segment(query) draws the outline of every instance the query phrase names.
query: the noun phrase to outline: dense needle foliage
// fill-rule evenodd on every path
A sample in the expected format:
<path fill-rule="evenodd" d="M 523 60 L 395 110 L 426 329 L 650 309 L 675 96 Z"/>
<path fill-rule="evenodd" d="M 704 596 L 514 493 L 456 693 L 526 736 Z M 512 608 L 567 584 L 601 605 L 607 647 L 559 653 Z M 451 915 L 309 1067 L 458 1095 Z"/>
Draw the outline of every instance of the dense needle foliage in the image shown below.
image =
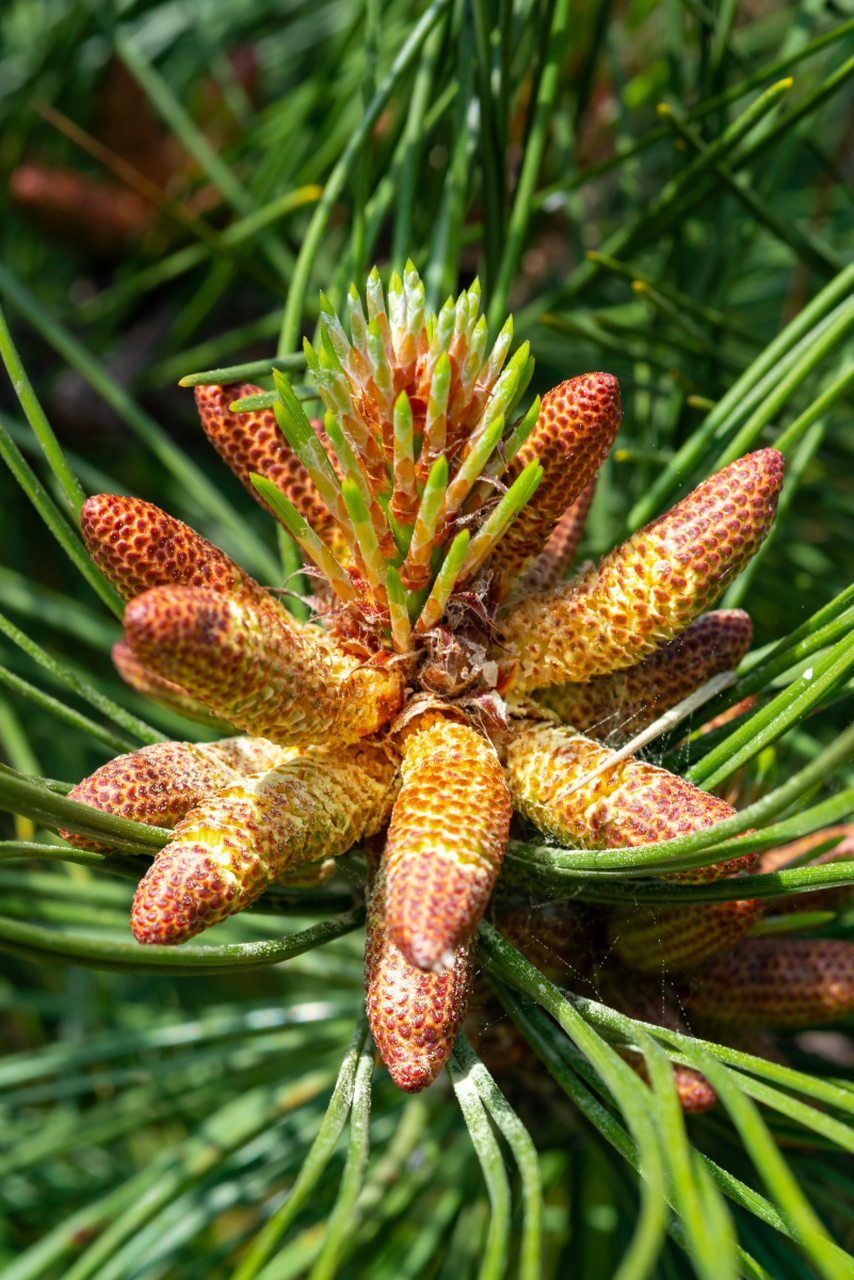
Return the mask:
<path fill-rule="evenodd" d="M 485 925 L 478 961 L 537 1054 L 493 1080 L 462 1039 L 445 1080 L 409 1099 L 377 1068 L 362 1014 L 361 856 L 344 858 L 337 879 L 314 889 L 276 890 L 190 947 L 141 952 L 126 924 L 133 889 L 163 833 L 105 817 L 97 831 L 117 845 L 115 856 L 70 850 L 54 832 L 76 821 L 63 793 L 114 754 L 166 737 L 199 741 L 220 736 L 127 689 L 109 664 L 122 604 L 88 561 L 77 530 L 83 497 L 98 492 L 137 494 L 190 523 L 306 616 L 296 551 L 219 463 L 201 433 L 187 383 L 247 380 L 271 389 L 274 351 L 309 413 L 320 411 L 301 349 L 318 320 L 320 286 L 336 308 L 376 261 L 385 277 L 413 258 L 433 308 L 478 276 L 493 335 L 510 309 L 537 362 L 526 400 L 572 375 L 603 368 L 621 380 L 622 430 L 600 478 L 579 559 L 598 557 L 735 457 L 773 443 L 787 458 L 777 531 L 722 601 L 752 614 L 755 646 L 705 719 L 756 693 L 750 714 L 686 745 L 683 728 L 646 748 L 647 757 L 732 800 L 740 812 L 720 837 L 758 828 L 750 848 L 772 848 L 854 814 L 854 728 L 850 724 L 854 606 L 854 300 L 853 21 L 845 4 L 689 0 L 400 2 L 10 0 L 0 16 L 0 298 L 6 318 L 0 339 L 10 376 L 0 399 L 0 632 L 1 860 L 0 1260 L 4 1277 L 439 1277 L 558 1276 L 845 1277 L 854 1265 L 854 1039 L 851 1021 L 737 1047 L 698 1042 L 560 993 Z M 534 835 L 511 846 L 506 863 L 544 898 L 574 896 L 594 902 L 702 900 L 704 888 L 663 881 L 660 852 L 550 850 Z M 765 933 L 851 939 L 854 906 L 762 919 Z M 720 1097 L 710 1114 L 681 1119 L 665 1054 L 701 1069 Z M 785 873 L 757 894 L 854 883 L 846 863 Z M 641 1051 L 651 1089 L 610 1050 L 613 1043 Z M 671 852 L 712 858 L 704 832 Z"/>

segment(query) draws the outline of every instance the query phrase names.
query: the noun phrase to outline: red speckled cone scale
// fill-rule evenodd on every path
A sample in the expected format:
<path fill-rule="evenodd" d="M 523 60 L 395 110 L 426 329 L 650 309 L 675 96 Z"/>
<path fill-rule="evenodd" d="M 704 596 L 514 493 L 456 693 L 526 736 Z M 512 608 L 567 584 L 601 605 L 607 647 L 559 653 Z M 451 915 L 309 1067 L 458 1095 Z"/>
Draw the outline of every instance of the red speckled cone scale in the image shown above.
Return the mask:
<path fill-rule="evenodd" d="M 156 586 L 180 586 L 203 587 L 253 600 L 273 602 L 254 580 L 223 552 L 188 526 L 168 515 L 153 504 L 135 498 L 103 494 L 88 498 L 81 511 L 82 532 L 87 549 L 94 563 L 127 602 Z"/>
<path fill-rule="evenodd" d="M 217 791 L 196 807 L 177 827 L 175 840 L 160 852 L 136 891 L 131 920 L 134 936 L 142 943 L 180 944 L 250 904 L 271 883 L 293 867 L 345 853 L 357 840 L 375 833 L 388 818 L 395 770 L 382 751 L 360 746 L 328 752 L 320 750 L 296 754 L 282 764 Z"/>
<path fill-rule="evenodd" d="M 501 864 L 509 828 L 510 801 L 500 765 L 491 746 L 470 727 L 439 716 L 426 715 L 418 719 L 403 745 L 402 788 L 393 810 L 386 850 L 386 920 L 389 936 L 409 962 L 427 970 L 440 970 L 452 963 L 455 949 L 472 936 L 485 908 Z"/>
<path fill-rule="evenodd" d="M 556 585 L 565 579 L 574 559 L 585 529 L 587 519 L 595 494 L 597 481 L 595 476 L 568 507 L 561 517 L 543 549 L 531 565 L 517 589 L 520 595 L 527 595 L 546 590 Z"/>
<path fill-rule="evenodd" d="M 588 683 L 553 686 L 543 692 L 539 700 L 579 732 L 614 742 L 631 738 L 715 675 L 735 669 L 749 648 L 752 636 L 752 626 L 749 616 L 741 610 L 721 610 L 706 614 L 696 620 L 676 639 L 660 647 L 645 661 L 622 671 L 595 678 Z"/>
<path fill-rule="evenodd" d="M 286 745 L 345 743 L 374 732 L 398 709 L 402 696 L 402 676 L 391 671 L 360 666 L 357 660 L 344 654 L 319 629 L 300 626 L 268 599 L 261 604 L 190 587 L 159 587 L 132 601 L 125 613 L 125 636 L 139 662 L 159 675 L 182 685 L 191 696 L 244 731 Z"/>
<path fill-rule="evenodd" d="M 753 1029 L 803 1027 L 840 1020 L 854 1012 L 854 943 L 834 939 L 774 938 L 751 938 L 743 940 L 732 950 L 709 961 L 693 973 L 685 1004 L 691 1015 L 712 1021 Z"/>
<path fill-rule="evenodd" d="M 728 804 L 665 770 L 628 758 L 576 790 L 581 779 L 609 757 L 609 751 L 566 728 L 533 724 L 521 728 L 508 746 L 506 773 L 514 807 L 559 842 L 593 848 L 633 847 L 666 840 L 715 825 L 735 812 Z M 613 915 L 609 934 L 616 953 L 629 966 L 645 973 L 690 966 L 741 938 L 760 914 L 760 903 L 750 902 L 704 904 L 653 911 L 629 909 Z M 753 859 L 740 858 L 705 869 L 681 874 L 674 878 L 701 880 L 744 869 Z"/>
<path fill-rule="evenodd" d="M 374 1040 L 394 1083 L 405 1092 L 418 1093 L 434 1081 L 448 1060 L 467 1011 L 473 981 L 476 946 L 474 938 L 456 948 L 451 966 L 442 972 L 427 972 L 409 963 L 390 939 L 386 925 L 385 868 L 379 859 L 373 859 L 370 870 L 365 963 L 366 1002 L 369 1024 Z"/>
<path fill-rule="evenodd" d="M 540 553 L 569 506 L 594 477 L 610 449 L 620 424 L 621 408 L 619 385 L 616 378 L 607 373 L 592 373 L 571 379 L 545 394 L 537 422 L 531 434 L 509 466 L 506 481 L 511 484 L 527 465 L 537 459 L 544 469 L 544 475 L 536 492 L 511 525 L 489 562 L 496 576 L 495 597 L 505 599 L 515 581 Z"/>
<path fill-rule="evenodd" d="M 584 681 L 634 664 L 648 656 L 659 643 L 671 640 L 716 600 L 726 586 L 756 552 L 773 524 L 784 471 L 783 456 L 771 448 L 741 458 L 702 484 L 671 511 L 645 527 L 576 581 L 523 601 L 509 611 L 505 624 L 506 639 L 520 654 L 514 668 L 505 677 L 505 684 L 520 694 L 553 684 Z"/>

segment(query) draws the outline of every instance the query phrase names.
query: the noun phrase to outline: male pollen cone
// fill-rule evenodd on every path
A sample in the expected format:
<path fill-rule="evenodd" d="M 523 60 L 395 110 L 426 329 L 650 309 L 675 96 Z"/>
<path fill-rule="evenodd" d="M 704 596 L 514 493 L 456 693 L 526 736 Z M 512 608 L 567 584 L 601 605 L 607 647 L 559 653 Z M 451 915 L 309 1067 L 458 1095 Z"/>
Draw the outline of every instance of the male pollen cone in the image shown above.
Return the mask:
<path fill-rule="evenodd" d="M 295 752 L 266 770 L 235 781 L 202 799 L 178 825 L 173 842 L 160 851 L 135 892 L 131 923 L 134 935 L 141 943 L 175 945 L 183 942 L 249 905 L 269 884 L 293 868 L 340 855 L 360 839 L 377 833 L 388 817 L 395 769 L 382 750 L 360 745 L 342 749 Z"/>
<path fill-rule="evenodd" d="M 688 781 L 661 768 L 629 757 L 620 761 L 579 788 L 577 783 L 612 756 L 610 750 L 564 726 L 531 721 L 521 723 L 507 748 L 505 772 L 514 808 L 543 831 L 565 845 L 598 849 L 627 848 L 668 840 L 712 826 L 732 816 L 735 810 L 723 800 L 701 790 Z M 729 860 L 716 874 L 743 869 L 754 860 L 754 856 Z M 688 871 L 689 878 L 710 879 L 706 872 Z"/>
<path fill-rule="evenodd" d="M 742 939 L 730 952 L 715 957 L 694 971 L 684 1001 L 690 1014 L 711 1021 L 758 1029 L 803 1027 L 840 1020 L 854 1012 L 854 943 L 828 938 L 757 938 Z"/>
<path fill-rule="evenodd" d="M 521 726 L 508 746 L 505 773 L 515 809 L 560 843 L 591 848 L 628 848 L 664 841 L 718 824 L 735 813 L 730 805 L 660 768 L 628 757 L 579 787 L 583 777 L 609 758 L 608 750 L 569 729 L 535 722 Z M 761 904 L 752 900 L 655 909 L 628 908 L 612 915 L 609 932 L 616 954 L 631 967 L 645 973 L 689 967 L 734 942 L 748 930 L 760 913 Z M 754 859 L 741 857 L 706 868 L 676 873 L 672 878 L 702 881 L 739 871 Z"/>
<path fill-rule="evenodd" d="M 248 382 L 222 386 L 214 384 L 197 386 L 195 390 L 196 403 L 204 431 L 219 454 L 256 501 L 278 520 L 276 514 L 261 498 L 250 479 L 252 472 L 270 480 L 289 500 L 314 531 L 329 545 L 336 541 L 337 526 L 315 486 L 283 435 L 272 410 L 262 409 L 236 414 L 228 406 L 236 400 L 260 393 L 263 389 Z M 327 444 L 321 422 L 313 420 L 311 424 L 322 443 Z"/>
<path fill-rule="evenodd" d="M 606 373 L 590 373 L 568 380 L 545 394 L 539 416 L 532 432 L 508 467 L 506 483 L 510 485 L 531 461 L 538 460 L 544 469 L 543 477 L 533 497 L 516 517 L 503 537 L 490 562 L 495 574 L 495 598 L 505 599 L 515 580 L 540 553 L 566 511 L 594 477 L 612 445 L 620 425 L 621 407 L 619 384 L 616 378 Z"/>
<path fill-rule="evenodd" d="M 423 969 L 440 971 L 452 964 L 456 948 L 472 936 L 482 916 L 499 871 L 508 834 L 511 812 L 510 799 L 499 762 L 491 745 L 466 724 L 427 714 L 418 718 L 403 745 L 401 772 L 403 785 L 394 807 L 386 847 L 386 924 L 390 938 L 407 960 Z"/>
<path fill-rule="evenodd" d="M 342 745 L 375 731 L 398 710 L 402 696 L 402 676 L 386 670 L 361 666 L 357 660 L 343 653 L 319 631 L 300 626 L 266 596 L 259 603 L 209 590 L 183 586 L 154 588 L 131 602 L 125 612 L 125 634 L 132 651 L 144 666 L 179 684 L 198 700 L 245 732 L 285 745 L 318 744 L 332 740 Z"/>
<path fill-rule="evenodd" d="M 504 685 L 521 694 L 552 684 L 579 682 L 633 665 L 649 655 L 659 643 L 671 640 L 716 600 L 726 586 L 755 554 L 773 524 L 784 472 L 784 457 L 772 448 L 742 457 L 706 481 L 669 512 L 652 522 L 576 580 L 525 600 L 510 609 L 504 624 L 506 641 L 518 651 L 518 658 L 504 677 Z"/>
<path fill-rule="evenodd" d="M 551 686 L 537 699 L 579 732 L 610 741 L 628 740 L 717 674 L 735 669 L 751 645 L 752 623 L 745 611 L 736 609 L 710 612 L 695 620 L 675 639 L 658 647 L 649 658 L 631 667 L 592 679 L 589 683 Z"/>
<path fill-rule="evenodd" d="M 675 906 L 619 908 L 609 922 L 608 938 L 615 953 L 624 964 L 640 973 L 651 974 L 689 969 L 738 942 L 760 917 L 763 904 L 757 900 L 741 900 L 729 902 L 701 903 Z"/>
<path fill-rule="evenodd" d="M 150 745 L 114 758 L 76 785 L 69 794 L 70 798 L 105 812 L 145 824 L 171 829 L 209 795 L 243 776 L 278 765 L 297 749 L 279 747 L 261 738 L 231 737 L 212 743 L 165 742 Z M 74 846 L 90 849 L 104 849 L 112 847 L 69 832 L 59 832 Z"/>
<path fill-rule="evenodd" d="M 370 1029 L 378 1049 L 395 1085 L 408 1093 L 420 1092 L 435 1080 L 448 1060 L 467 1011 L 474 975 L 476 943 L 473 937 L 455 949 L 451 966 L 440 972 L 428 972 L 408 962 L 390 939 L 386 924 L 385 889 L 385 866 L 381 859 L 372 855 L 369 861 L 369 889 L 365 960 L 366 1005 Z"/>
<path fill-rule="evenodd" d="M 223 552 L 188 526 L 170 516 L 151 503 L 132 497 L 102 494 L 88 498 L 81 510 L 82 533 L 87 550 L 94 563 L 125 600 L 129 601 L 154 587 L 166 586 L 204 587 L 250 599 L 272 601 L 257 583 Z"/>

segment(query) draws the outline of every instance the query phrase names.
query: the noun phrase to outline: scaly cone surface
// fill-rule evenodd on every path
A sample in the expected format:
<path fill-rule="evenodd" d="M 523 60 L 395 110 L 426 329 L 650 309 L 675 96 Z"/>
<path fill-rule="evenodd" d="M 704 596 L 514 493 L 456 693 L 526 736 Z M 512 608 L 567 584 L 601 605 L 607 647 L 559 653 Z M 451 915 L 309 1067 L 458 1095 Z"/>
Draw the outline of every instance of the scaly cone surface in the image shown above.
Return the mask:
<path fill-rule="evenodd" d="M 331 753 L 320 749 L 291 754 L 279 764 L 213 792 L 178 824 L 174 841 L 160 851 L 135 893 L 131 922 L 135 937 L 143 943 L 179 944 L 252 903 L 268 885 L 293 868 L 344 853 L 362 838 L 375 834 L 388 819 L 395 771 L 384 752 L 360 745 Z"/>
<path fill-rule="evenodd" d="M 580 376 L 563 383 L 546 394 L 534 429 L 508 469 L 508 478 L 515 479 L 529 463 L 537 460 L 544 469 L 544 476 L 535 494 L 511 526 L 493 556 L 492 567 L 497 580 L 493 591 L 498 601 L 506 598 L 515 582 L 543 551 L 569 507 L 594 479 L 602 462 L 610 450 L 620 425 L 621 407 L 619 384 L 614 376 L 604 373 L 593 373 Z"/>
<path fill-rule="evenodd" d="M 593 848 L 627 848 L 664 841 L 715 825 L 734 814 L 732 807 L 664 770 L 627 758 L 586 783 L 585 776 L 609 759 L 609 751 L 566 728 L 534 722 L 519 730 L 507 749 L 506 774 L 514 807 L 560 843 Z M 616 954 L 632 968 L 649 973 L 686 968 L 731 945 L 749 929 L 761 913 L 761 903 L 753 900 L 650 909 L 630 908 L 613 913 L 609 936 Z M 753 859 L 743 858 L 698 871 L 679 874 L 678 879 L 706 880 L 743 869 Z"/>
<path fill-rule="evenodd" d="M 81 511 L 82 534 L 89 554 L 102 573 L 127 602 L 156 586 L 178 586 L 208 588 L 276 609 L 275 602 L 259 585 L 222 551 L 189 527 L 165 513 L 153 504 L 136 498 L 102 494 L 88 498 Z"/>
<path fill-rule="evenodd" d="M 134 690 L 185 717 L 211 727 L 227 731 L 227 723 L 215 716 L 201 703 L 192 697 L 179 685 L 147 670 L 134 655 L 125 639 L 121 639 L 112 647 L 111 658 L 121 678 Z"/>
<path fill-rule="evenodd" d="M 742 900 L 733 902 L 697 903 L 684 906 L 662 906 L 655 910 L 643 907 L 622 909 L 614 913 L 609 923 L 608 937 L 616 955 L 631 968 L 645 974 L 673 973 L 692 968 L 709 957 L 732 946 L 742 938 L 757 921 L 762 911 L 762 902 L 755 900 Z"/>
<path fill-rule="evenodd" d="M 384 290 L 376 269 L 368 277 L 365 305 L 354 289 L 347 300 L 349 332 L 322 295 L 319 349 L 305 345 L 309 372 L 327 409 L 323 424 L 309 422 L 287 379 L 277 372 L 274 413 L 233 411 L 246 385 L 198 392 L 206 432 L 240 478 L 288 531 L 326 582 L 312 625 L 298 625 L 267 592 L 213 545 L 147 502 L 101 495 L 83 507 L 84 535 L 95 561 L 126 599 L 126 645 L 117 651 L 131 682 L 205 708 L 286 756 L 263 764 L 231 780 L 211 767 L 194 788 L 178 757 L 159 800 L 147 802 L 145 755 L 114 765 L 123 785 L 81 784 L 90 801 L 106 809 L 126 805 L 139 777 L 138 816 L 184 815 L 138 893 L 133 926 L 142 941 L 180 942 L 251 901 L 273 877 L 336 854 L 384 824 L 401 787 L 372 901 L 367 983 L 376 1040 L 403 1087 L 424 1087 L 447 1058 L 466 1001 L 472 961 L 471 937 L 501 865 L 511 803 L 547 833 L 601 847 L 632 846 L 710 825 L 731 813 L 727 806 L 661 770 L 629 760 L 574 796 L 571 783 L 602 758 L 603 748 L 573 732 L 534 722 L 534 706 L 520 724 L 517 695 L 553 684 L 581 684 L 648 659 L 710 604 L 758 546 L 770 526 L 782 477 L 781 455 L 768 449 L 736 462 L 573 583 L 532 595 L 534 581 L 561 572 L 578 539 L 597 468 L 619 424 L 619 392 L 610 374 L 591 374 L 567 382 L 516 416 L 534 369 L 527 343 L 513 354 L 511 320 L 489 347 L 478 282 L 429 316 L 419 275 L 411 263 Z M 697 961 L 692 915 L 684 912 L 679 931 Z M 709 877 L 738 870 L 744 859 L 694 874 Z M 506 781 L 492 747 L 507 754 Z"/>
<path fill-rule="evenodd" d="M 399 707 L 402 699 L 402 682 L 399 672 L 364 667 L 317 633 L 299 626 L 281 609 L 195 587 L 157 587 L 136 598 L 125 611 L 125 635 L 132 650 L 144 667 L 177 684 L 219 716 L 252 735 L 270 738 L 282 745 L 348 743 L 378 730 Z"/>
<path fill-rule="evenodd" d="M 236 778 L 237 774 L 215 745 L 168 742 L 150 745 L 130 754 L 116 757 L 69 791 L 70 798 L 112 814 L 149 825 L 171 828 L 192 809 L 199 799 Z M 78 847 L 101 850 L 110 846 L 69 832 L 61 832 L 69 842 Z"/>
<path fill-rule="evenodd" d="M 244 383 L 227 386 L 203 385 L 195 388 L 195 399 L 204 431 L 216 450 L 257 502 L 278 520 L 275 510 L 260 496 L 251 479 L 254 473 L 269 480 L 288 500 L 324 543 L 343 557 L 347 552 L 337 524 L 308 473 L 283 435 L 272 410 L 266 408 L 237 414 L 229 408 L 232 402 L 260 393 L 262 389 L 252 384 Z M 330 450 L 321 421 L 311 420 L 311 427 L 329 454 Z"/>
<path fill-rule="evenodd" d="M 428 972 L 409 963 L 389 937 L 385 906 L 385 866 L 381 857 L 375 856 L 369 862 L 369 889 L 365 962 L 365 980 L 368 1020 L 375 1042 L 395 1084 L 407 1092 L 419 1092 L 433 1082 L 447 1062 L 467 1011 L 474 974 L 476 947 L 473 938 L 455 949 L 452 964 L 440 972 Z"/>
<path fill-rule="evenodd" d="M 714 825 L 732 816 L 735 810 L 723 800 L 704 792 L 683 779 L 653 765 L 628 757 L 586 783 L 586 775 L 610 759 L 612 752 L 569 728 L 541 721 L 521 721 L 507 748 L 505 772 L 514 808 L 561 844 L 595 848 L 629 848 L 667 840 Z M 732 859 L 722 870 L 735 871 L 746 867 L 753 858 Z"/>
<path fill-rule="evenodd" d="M 386 849 L 385 911 L 389 938 L 409 963 L 437 972 L 452 965 L 457 946 L 469 940 L 482 917 L 502 861 L 511 815 L 509 795 L 494 748 L 470 726 L 428 713 L 417 718 L 404 739 L 401 768 L 402 788 L 393 808 Z"/>
<path fill-rule="evenodd" d="M 672 510 L 645 527 L 574 582 L 518 603 L 509 613 L 504 627 L 507 640 L 517 648 L 519 656 L 505 682 L 517 694 L 556 684 L 587 680 L 634 664 L 650 655 L 659 643 L 670 641 L 718 598 L 725 587 L 754 554 L 772 526 L 784 470 L 783 458 L 776 450 L 768 449 L 741 458 L 702 484 Z"/>
<path fill-rule="evenodd" d="M 614 743 L 630 739 L 715 675 L 735 669 L 749 648 L 752 637 L 752 625 L 749 617 L 743 610 L 720 610 L 703 615 L 688 626 L 680 636 L 655 650 L 648 659 L 624 670 L 593 678 L 589 683 L 550 686 L 537 700 L 581 733 Z"/>
<path fill-rule="evenodd" d="M 840 1020 L 854 1012 L 854 944 L 835 939 L 789 938 L 750 938 L 743 940 L 729 952 L 709 960 L 692 974 L 690 986 L 684 997 L 689 1014 L 706 1020 L 757 1029 L 794 1028 Z"/>

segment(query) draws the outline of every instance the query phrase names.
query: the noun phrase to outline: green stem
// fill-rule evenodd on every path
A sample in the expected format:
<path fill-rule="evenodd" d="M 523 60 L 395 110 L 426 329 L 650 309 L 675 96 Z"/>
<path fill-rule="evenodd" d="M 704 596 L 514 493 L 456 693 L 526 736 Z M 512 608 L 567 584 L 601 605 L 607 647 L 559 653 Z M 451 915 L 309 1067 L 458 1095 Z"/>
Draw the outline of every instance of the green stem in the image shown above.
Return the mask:
<path fill-rule="evenodd" d="M 614 1280 L 640 1280 L 649 1275 L 659 1252 L 666 1223 L 666 1189 L 662 1151 L 652 1121 L 648 1100 L 648 1091 L 626 1062 L 592 1030 L 570 1002 L 487 923 L 482 921 L 478 930 L 478 955 L 488 973 L 512 984 L 534 999 L 548 1011 L 594 1068 L 617 1102 L 636 1144 L 644 1174 L 641 1190 L 641 1210 L 634 1236 Z"/>
<path fill-rule="evenodd" d="M 516 846 L 545 865 L 574 872 L 580 870 L 637 870 L 642 867 L 645 874 L 709 865 L 724 858 L 752 852 L 797 838 L 851 812 L 852 788 L 832 797 L 805 812 L 764 830 L 740 834 L 752 826 L 761 827 L 829 777 L 854 755 L 854 728 L 853 724 L 808 765 L 781 786 L 747 808 L 714 826 L 666 841 L 636 847 L 604 850 L 562 850 L 544 847 Z"/>
<path fill-rule="evenodd" d="M 120 620 L 124 616 L 124 601 L 94 566 L 82 542 L 54 503 L 12 439 L 4 424 L 0 421 L 0 454 L 14 477 L 66 554 L 101 599 Z"/>
<path fill-rule="evenodd" d="M 237 973 L 278 964 L 328 943 L 360 927 L 364 920 L 364 907 L 358 907 L 302 931 L 275 940 L 222 946 L 148 946 L 60 934 L 53 930 L 0 917 L 0 949 L 33 961 L 53 964 L 57 962 L 125 973 L 182 976 Z"/>
<path fill-rule="evenodd" d="M 54 677 L 122 728 L 147 745 L 168 740 L 155 729 L 130 713 L 59 663 L 40 646 L 0 613 L 0 631 Z M 131 743 L 128 749 L 136 749 Z"/>
<path fill-rule="evenodd" d="M 854 666 L 854 636 L 850 635 L 842 639 L 797 680 L 769 703 L 757 711 L 740 727 L 687 771 L 685 777 L 695 784 L 710 790 L 801 721 L 848 678 Z"/>
<path fill-rule="evenodd" d="M 443 24 L 439 24 L 428 37 L 415 79 L 402 144 L 399 182 L 397 186 L 392 251 L 392 269 L 402 274 L 406 261 L 411 255 L 412 224 L 416 183 L 423 139 L 425 117 L 443 33 Z"/>
<path fill-rule="evenodd" d="M 854 299 L 826 329 L 818 340 L 809 347 L 759 406 L 711 467 L 712 473 L 716 472 L 741 456 L 755 444 L 765 426 L 775 418 L 794 392 L 819 364 L 841 341 L 849 332 L 854 324 Z"/>
<path fill-rule="evenodd" d="M 501 1280 L 507 1266 L 510 1229 L 510 1188 L 500 1148 L 490 1124 L 469 1065 L 465 1066 L 457 1059 L 456 1046 L 446 1066 L 486 1183 L 491 1212 L 488 1234 L 482 1263 L 478 1275 L 478 1280 Z M 473 1054 L 469 1049 L 469 1064 Z"/>
<path fill-rule="evenodd" d="M 0 808 L 29 817 L 47 829 L 56 831 L 60 827 L 101 843 L 106 843 L 125 851 L 153 854 L 172 840 L 172 833 L 163 828 L 141 824 L 85 805 L 53 791 L 39 779 L 32 778 L 0 764 Z"/>
<path fill-rule="evenodd" d="M 0 352 L 16 393 L 29 423 L 43 451 L 53 473 L 56 477 L 71 508 L 79 518 L 80 511 L 85 500 L 85 495 L 76 477 L 71 470 L 32 386 L 14 343 L 2 308 L 0 308 Z"/>
<path fill-rule="evenodd" d="M 255 569 L 269 581 L 275 581 L 279 569 L 275 558 L 203 472 L 168 435 L 133 399 L 72 334 L 65 329 L 12 274 L 5 265 L 0 264 L 0 290 L 9 297 L 17 308 L 54 348 L 122 418 L 136 435 L 148 445 L 161 463 L 207 514 L 220 523 Z"/>
<path fill-rule="evenodd" d="M 462 1032 L 455 1041 L 454 1056 L 468 1078 L 472 1080 L 483 1104 L 511 1147 L 521 1177 L 523 1202 L 523 1223 L 518 1280 L 542 1280 L 542 1229 L 543 1195 L 539 1156 L 530 1134 L 498 1087 L 482 1061 L 478 1058 Z"/>
<path fill-rule="evenodd" d="M 849 297 L 854 286 L 854 263 L 838 274 L 781 332 L 762 352 L 711 411 L 703 422 L 680 449 L 670 465 L 652 485 L 648 494 L 635 505 L 628 517 L 628 525 L 631 531 L 647 523 L 682 482 L 697 466 L 714 438 L 725 433 L 728 419 L 739 410 L 748 395 L 802 339 L 806 339 L 834 308 Z"/>
<path fill-rule="evenodd" d="M 17 694 L 24 697 L 45 711 L 104 745 L 113 753 L 124 753 L 138 748 L 138 742 L 109 730 L 28 682 L 0 664 L 0 682 Z"/>
<path fill-rule="evenodd" d="M 783 898 L 833 887 L 850 885 L 854 892 L 854 863 L 847 861 L 837 864 L 803 867 L 705 883 L 692 884 L 673 883 L 659 877 L 654 880 L 629 880 L 601 874 L 595 877 L 579 877 L 572 881 L 566 876 L 561 882 L 565 888 L 572 888 L 572 899 L 627 905 L 638 903 L 664 903 L 679 904 Z M 854 797 L 851 802 L 854 810 Z"/>

